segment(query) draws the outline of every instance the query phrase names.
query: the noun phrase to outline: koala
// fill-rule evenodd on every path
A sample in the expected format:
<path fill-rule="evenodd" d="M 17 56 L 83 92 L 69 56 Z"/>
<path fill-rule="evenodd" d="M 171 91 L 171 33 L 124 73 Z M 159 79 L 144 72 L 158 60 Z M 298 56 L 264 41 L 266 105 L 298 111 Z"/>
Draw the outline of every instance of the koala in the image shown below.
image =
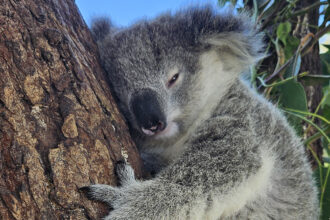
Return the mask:
<path fill-rule="evenodd" d="M 129 165 L 121 164 L 116 167 L 121 186 L 117 187 L 99 184 L 81 188 L 89 198 L 102 201 L 110 205 L 113 209 L 105 219 L 125 220 L 168 219 L 216 220 L 225 219 L 317 219 L 319 215 L 317 193 L 312 174 L 302 143 L 279 110 L 255 91 L 242 79 L 241 74 L 248 71 L 249 67 L 265 56 L 264 51 L 263 36 L 247 14 L 227 11 L 219 12 L 209 6 L 184 9 L 175 13 L 165 13 L 151 20 L 144 20 L 126 28 L 117 29 L 111 26 L 109 21 L 102 19 L 97 20 L 91 29 L 98 44 L 102 63 L 121 110 L 128 122 L 132 136 L 138 147 L 147 169 L 154 174 L 152 178 L 144 181 L 135 179 L 133 170 Z"/>

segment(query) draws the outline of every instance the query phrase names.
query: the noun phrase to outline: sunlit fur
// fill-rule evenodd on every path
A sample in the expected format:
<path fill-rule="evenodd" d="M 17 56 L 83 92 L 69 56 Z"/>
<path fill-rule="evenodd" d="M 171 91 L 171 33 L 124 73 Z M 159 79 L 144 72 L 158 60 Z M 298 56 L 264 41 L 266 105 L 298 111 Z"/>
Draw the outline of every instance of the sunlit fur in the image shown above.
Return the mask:
<path fill-rule="evenodd" d="M 262 36 L 247 15 L 230 12 L 219 13 L 208 7 L 197 7 L 180 11 L 174 14 L 164 14 L 150 21 L 142 21 L 130 27 L 118 30 L 111 28 L 101 28 L 106 22 L 99 20 L 93 26 L 94 36 L 98 43 L 102 62 L 121 109 L 129 124 L 132 135 L 138 146 L 147 169 L 155 174 L 154 178 L 144 181 L 135 181 L 133 171 L 128 164 L 117 166 L 119 180 L 122 179 L 120 188 L 103 185 L 93 185 L 86 188 L 91 198 L 104 201 L 114 208 L 105 219 L 193 219 L 202 220 L 235 219 L 318 219 L 318 208 L 317 194 L 302 143 L 279 110 L 254 91 L 239 78 L 242 73 L 264 56 Z M 164 112 L 168 126 L 165 130 L 154 135 L 145 135 L 137 123 L 130 105 L 132 95 L 147 87 L 156 93 L 161 108 Z M 179 78 L 169 87 L 168 80 L 179 71 Z M 110 30 L 105 35 L 101 30 Z"/>

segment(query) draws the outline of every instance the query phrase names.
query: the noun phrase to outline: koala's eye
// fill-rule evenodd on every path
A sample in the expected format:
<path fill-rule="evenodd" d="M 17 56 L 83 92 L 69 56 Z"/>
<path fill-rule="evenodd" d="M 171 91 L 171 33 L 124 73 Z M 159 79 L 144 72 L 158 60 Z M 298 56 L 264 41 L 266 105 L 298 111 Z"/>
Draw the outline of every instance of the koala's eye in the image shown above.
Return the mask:
<path fill-rule="evenodd" d="M 179 77 L 179 73 L 175 73 L 177 74 L 174 74 L 170 80 L 168 81 L 167 86 L 169 88 L 174 85 L 174 84 L 177 80 Z"/>

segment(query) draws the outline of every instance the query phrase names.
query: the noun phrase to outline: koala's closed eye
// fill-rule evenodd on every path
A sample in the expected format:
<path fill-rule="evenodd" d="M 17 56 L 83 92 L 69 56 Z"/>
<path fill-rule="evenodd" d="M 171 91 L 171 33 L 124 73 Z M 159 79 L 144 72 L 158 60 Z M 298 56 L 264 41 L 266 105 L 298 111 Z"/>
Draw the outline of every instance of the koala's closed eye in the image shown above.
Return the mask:
<path fill-rule="evenodd" d="M 170 88 L 174 85 L 179 78 L 180 74 L 179 72 L 177 73 L 176 73 L 169 79 L 167 83 L 167 87 Z"/>

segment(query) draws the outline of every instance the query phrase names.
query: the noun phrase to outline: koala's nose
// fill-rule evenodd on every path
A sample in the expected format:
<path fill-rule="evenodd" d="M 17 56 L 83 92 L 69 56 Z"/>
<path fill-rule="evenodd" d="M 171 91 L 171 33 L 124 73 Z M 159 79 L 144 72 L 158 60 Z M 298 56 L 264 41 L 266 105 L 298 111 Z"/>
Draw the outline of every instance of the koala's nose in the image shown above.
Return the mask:
<path fill-rule="evenodd" d="M 131 105 L 133 112 L 138 124 L 144 134 L 148 135 L 153 135 L 165 129 L 166 127 L 166 118 L 163 112 L 159 100 L 158 102 L 157 93 L 150 89 L 145 89 L 137 93 L 131 100 Z"/>

